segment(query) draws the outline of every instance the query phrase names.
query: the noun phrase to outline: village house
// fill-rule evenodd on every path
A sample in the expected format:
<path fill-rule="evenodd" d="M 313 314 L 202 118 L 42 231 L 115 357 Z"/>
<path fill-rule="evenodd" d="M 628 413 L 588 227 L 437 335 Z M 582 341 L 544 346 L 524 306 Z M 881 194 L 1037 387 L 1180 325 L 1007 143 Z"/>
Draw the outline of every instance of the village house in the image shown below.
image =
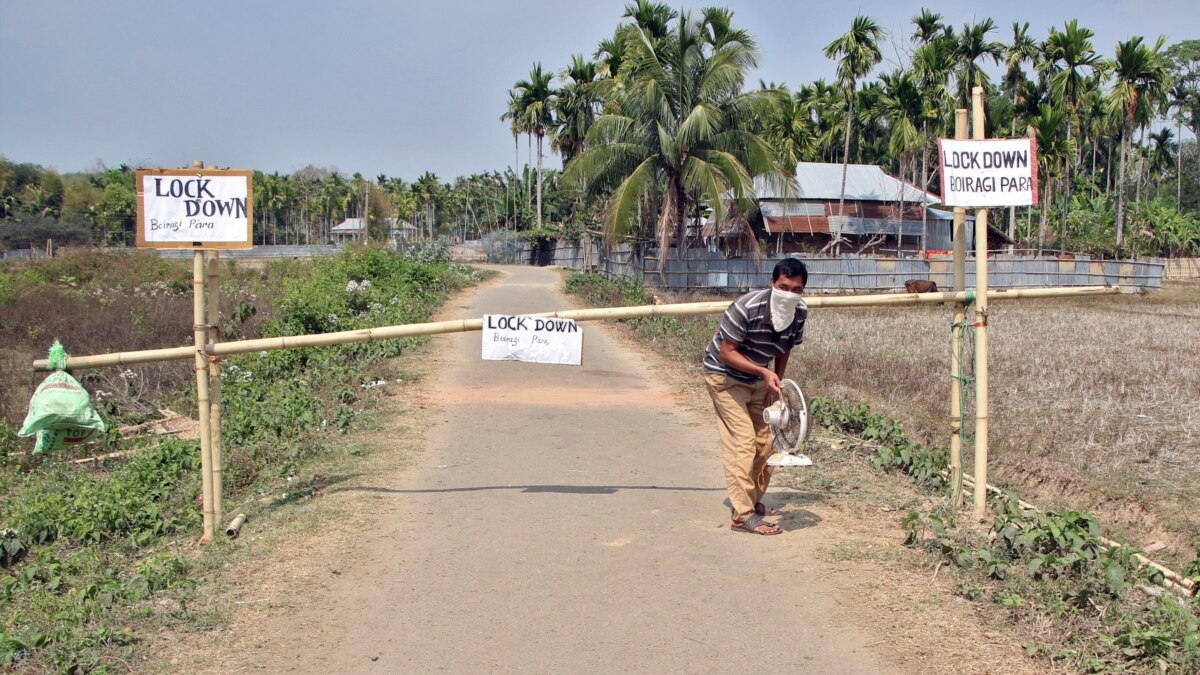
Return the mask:
<path fill-rule="evenodd" d="M 367 237 L 367 221 L 362 218 L 347 218 L 339 224 L 330 229 L 330 235 L 334 243 L 340 244 L 350 241 L 364 241 Z M 385 222 L 388 232 L 388 243 L 390 247 L 395 248 L 416 238 L 417 228 L 411 223 L 407 221 L 398 221 L 394 218 L 387 218 Z"/>
<path fill-rule="evenodd" d="M 930 208 L 940 202 L 938 197 L 887 174 L 878 166 L 853 164 L 846 167 L 844 207 L 839 213 L 843 164 L 800 162 L 796 168 L 795 194 L 762 181 L 755 182 L 760 212 L 749 224 L 759 242 L 765 242 L 770 251 L 818 253 L 833 253 L 833 240 L 841 234 L 840 252 L 904 255 L 927 251 L 948 251 L 952 249 L 952 210 Z M 709 221 L 702 230 L 709 250 L 719 246 L 732 255 L 738 255 L 744 247 L 744 225 L 735 220 L 723 224 L 719 229 Z M 1002 234 L 990 228 L 989 248 L 999 248 L 1008 242 Z M 973 227 L 968 227 L 966 247 L 973 248 Z"/>

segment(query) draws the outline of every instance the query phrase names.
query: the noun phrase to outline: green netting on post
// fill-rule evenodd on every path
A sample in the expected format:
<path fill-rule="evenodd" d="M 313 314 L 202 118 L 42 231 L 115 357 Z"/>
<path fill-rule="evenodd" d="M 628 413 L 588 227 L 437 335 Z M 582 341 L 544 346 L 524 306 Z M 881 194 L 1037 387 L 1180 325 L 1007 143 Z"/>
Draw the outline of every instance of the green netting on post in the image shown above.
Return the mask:
<path fill-rule="evenodd" d="M 951 322 L 951 332 L 957 339 L 958 348 L 952 351 L 952 358 L 956 366 L 957 376 L 951 376 L 959 384 L 958 393 L 959 416 L 957 431 L 960 453 L 966 448 L 972 446 L 974 441 L 974 416 L 969 414 L 974 396 L 975 370 L 974 366 L 976 313 L 974 309 L 975 294 L 968 290 L 964 303 L 963 320 Z M 951 480 L 952 486 L 958 478 L 952 475 Z M 959 471 L 963 471 L 960 463 Z M 959 459 L 965 459 L 965 454 Z"/>

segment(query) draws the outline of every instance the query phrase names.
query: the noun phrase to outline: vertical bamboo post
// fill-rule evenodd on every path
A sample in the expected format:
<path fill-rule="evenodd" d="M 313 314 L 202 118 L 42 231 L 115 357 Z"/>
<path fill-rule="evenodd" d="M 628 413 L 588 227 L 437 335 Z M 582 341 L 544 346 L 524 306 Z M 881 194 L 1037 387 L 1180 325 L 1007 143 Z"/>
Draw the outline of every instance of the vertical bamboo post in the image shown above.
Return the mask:
<path fill-rule="evenodd" d="M 950 423 L 951 428 L 950 451 L 951 487 L 952 503 L 955 509 L 961 507 L 963 479 L 961 432 L 963 416 L 962 403 L 962 365 L 961 361 L 965 311 L 965 304 L 960 302 L 955 304 L 954 325 L 952 336 Z M 966 208 L 955 207 L 953 223 L 953 287 L 955 292 L 965 291 Z M 962 140 L 967 139 L 968 114 L 966 109 L 957 109 L 955 116 L 955 139 Z"/>
<path fill-rule="evenodd" d="M 207 327 L 205 323 L 206 311 L 205 291 L 206 277 L 203 251 L 196 250 L 193 256 L 194 326 L 195 362 L 200 444 L 202 487 L 203 535 L 200 544 L 205 545 L 212 540 L 214 533 L 214 520 L 209 388 L 209 370 L 208 357 L 205 351 Z"/>
<path fill-rule="evenodd" d="M 209 412 L 210 416 L 210 450 L 212 465 L 212 484 L 214 521 L 218 523 L 223 522 L 223 456 L 221 406 L 221 373 L 220 358 L 209 358 L 208 373 L 210 388 Z M 219 251 L 214 250 L 207 252 L 207 308 L 208 344 L 216 344 L 219 340 L 219 310 L 220 292 L 219 279 L 220 269 Z"/>
<path fill-rule="evenodd" d="M 975 430 L 974 483 L 974 515 L 978 520 L 984 517 L 987 497 L 988 431 L 988 343 L 987 338 L 988 304 L 987 291 L 988 209 L 977 209 L 975 226 L 976 272 L 976 301 L 975 364 L 974 371 L 976 391 L 975 406 L 976 419 Z M 977 86 L 972 89 L 972 133 L 975 140 L 985 139 L 983 99 L 983 88 Z"/>

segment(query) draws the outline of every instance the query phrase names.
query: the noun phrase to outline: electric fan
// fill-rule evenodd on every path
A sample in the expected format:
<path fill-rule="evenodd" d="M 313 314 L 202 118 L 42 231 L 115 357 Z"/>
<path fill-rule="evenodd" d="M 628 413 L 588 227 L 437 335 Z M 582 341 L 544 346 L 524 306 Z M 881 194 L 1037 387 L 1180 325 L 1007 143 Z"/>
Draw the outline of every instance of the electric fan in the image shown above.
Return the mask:
<path fill-rule="evenodd" d="M 767 461 L 768 465 L 774 467 L 800 467 L 813 465 L 811 459 L 800 451 L 807 439 L 809 428 L 809 417 L 806 401 L 799 387 L 792 379 L 782 379 L 780 397 L 774 403 L 763 410 L 763 419 L 772 431 L 776 451 Z"/>

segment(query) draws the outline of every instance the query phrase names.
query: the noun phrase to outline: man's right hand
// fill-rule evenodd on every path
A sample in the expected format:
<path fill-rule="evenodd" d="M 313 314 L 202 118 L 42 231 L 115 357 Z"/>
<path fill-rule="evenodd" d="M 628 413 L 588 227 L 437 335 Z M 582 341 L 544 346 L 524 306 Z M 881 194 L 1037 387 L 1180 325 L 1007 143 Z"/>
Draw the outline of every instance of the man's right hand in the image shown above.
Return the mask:
<path fill-rule="evenodd" d="M 767 384 L 771 392 L 778 396 L 781 392 L 781 378 L 772 370 L 767 368 L 763 368 L 762 377 Z"/>

